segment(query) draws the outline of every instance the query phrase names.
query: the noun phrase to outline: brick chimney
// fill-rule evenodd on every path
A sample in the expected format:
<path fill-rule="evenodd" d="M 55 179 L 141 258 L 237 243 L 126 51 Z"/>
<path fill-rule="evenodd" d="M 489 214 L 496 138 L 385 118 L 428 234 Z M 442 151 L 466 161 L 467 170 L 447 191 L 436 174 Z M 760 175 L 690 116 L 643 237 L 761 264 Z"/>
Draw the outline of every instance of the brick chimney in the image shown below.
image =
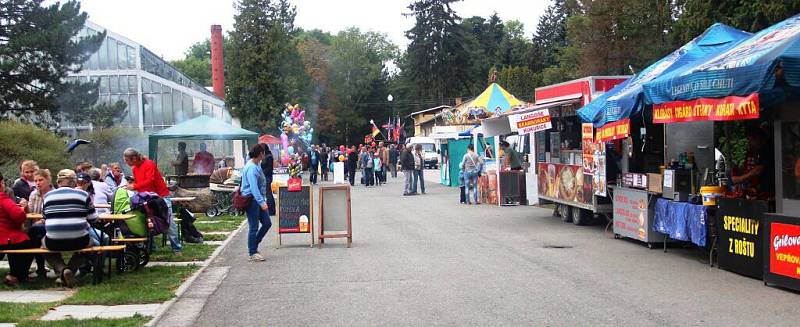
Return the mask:
<path fill-rule="evenodd" d="M 224 85 L 224 71 L 223 48 L 223 44 L 222 29 L 220 25 L 211 25 L 211 54 L 212 76 L 213 93 L 223 100 L 225 96 Z"/>

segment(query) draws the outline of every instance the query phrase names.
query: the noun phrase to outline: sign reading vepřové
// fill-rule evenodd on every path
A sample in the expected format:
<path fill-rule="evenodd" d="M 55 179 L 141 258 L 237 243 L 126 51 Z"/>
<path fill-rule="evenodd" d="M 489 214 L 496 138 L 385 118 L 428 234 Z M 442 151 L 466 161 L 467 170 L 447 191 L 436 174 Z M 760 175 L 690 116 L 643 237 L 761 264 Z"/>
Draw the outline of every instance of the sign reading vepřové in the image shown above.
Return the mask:
<path fill-rule="evenodd" d="M 757 92 L 744 97 L 734 96 L 730 96 L 722 98 L 702 98 L 694 100 L 684 101 L 675 101 L 658 104 L 653 104 L 653 123 L 668 123 L 698 121 L 724 121 L 754 119 L 759 118 L 759 96 Z"/>
<path fill-rule="evenodd" d="M 724 269 L 755 278 L 763 278 L 763 253 L 762 249 L 763 231 L 763 216 L 767 209 L 766 202 L 736 199 L 721 199 L 717 213 L 718 257 L 719 267 Z"/>

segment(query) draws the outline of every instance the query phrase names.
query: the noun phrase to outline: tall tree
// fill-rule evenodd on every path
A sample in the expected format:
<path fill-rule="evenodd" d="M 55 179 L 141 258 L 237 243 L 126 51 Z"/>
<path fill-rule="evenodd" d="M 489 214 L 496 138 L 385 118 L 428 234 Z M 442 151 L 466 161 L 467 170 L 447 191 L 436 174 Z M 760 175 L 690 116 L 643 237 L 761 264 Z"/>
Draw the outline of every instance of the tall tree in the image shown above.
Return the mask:
<path fill-rule="evenodd" d="M 57 100 L 60 94 L 73 91 L 80 86 L 76 83 L 61 83 L 69 74 L 80 71 L 84 62 L 96 51 L 105 37 L 105 33 L 84 37 L 78 37 L 78 32 L 83 28 L 87 15 L 80 11 L 80 4 L 76 1 L 57 2 L 46 7 L 42 6 L 42 0 L 8 0 L 0 2 L 0 71 L 0 114 L 10 113 L 16 115 L 49 113 L 52 118 L 57 118 L 60 106 Z"/>
<path fill-rule="evenodd" d="M 174 66 L 193 80 L 204 86 L 212 86 L 211 65 L 211 50 L 210 39 L 203 40 L 205 41 L 194 43 L 185 53 L 185 58 L 180 60 L 176 60 L 169 62 Z M 226 38 L 226 43 L 228 43 Z"/>
<path fill-rule="evenodd" d="M 407 15 L 415 17 L 415 24 L 412 29 L 406 32 L 406 37 L 411 41 L 406 51 L 405 65 L 401 67 L 403 76 L 413 87 L 413 96 L 422 99 L 440 99 L 460 96 L 467 88 L 466 81 L 470 79 L 469 68 L 469 55 L 464 46 L 465 40 L 464 31 L 459 25 L 460 17 L 451 9 L 451 4 L 460 0 L 416 0 L 408 8 L 413 12 Z"/>
<path fill-rule="evenodd" d="M 713 0 L 681 0 L 677 3 L 679 16 L 675 28 L 674 43 L 679 45 L 689 41 L 701 33 L 715 22 L 720 22 L 746 31 L 755 32 L 788 18 L 800 12 L 800 0 Z"/>
<path fill-rule="evenodd" d="M 384 64 L 397 56 L 397 48 L 388 39 L 386 35 L 373 32 L 362 32 L 356 28 L 350 28 L 338 33 L 334 38 L 330 50 L 330 71 L 329 75 L 331 99 L 336 102 L 328 104 L 336 108 L 337 134 L 344 134 L 352 140 L 367 133 L 369 120 L 373 119 L 378 122 L 387 119 L 389 115 L 383 101 L 388 93 L 388 73 Z M 333 134 L 333 130 L 322 131 Z"/>
<path fill-rule="evenodd" d="M 540 71 L 545 68 L 557 65 L 559 61 L 559 50 L 567 45 L 567 32 L 566 28 L 567 20 L 571 14 L 570 6 L 567 4 L 567 0 L 554 0 L 552 4 L 547 7 L 544 14 L 540 17 L 532 40 L 534 44 L 537 57 L 537 65 L 533 66 L 534 71 Z"/>
<path fill-rule="evenodd" d="M 277 125 L 280 111 L 285 103 L 301 101 L 307 90 L 308 82 L 296 46 L 294 37 L 296 32 L 294 25 L 295 9 L 287 0 L 239 0 L 236 4 L 234 31 L 230 33 L 231 47 L 228 53 L 226 85 L 226 100 L 234 115 L 240 118 L 244 127 L 264 131 L 273 131 Z"/>

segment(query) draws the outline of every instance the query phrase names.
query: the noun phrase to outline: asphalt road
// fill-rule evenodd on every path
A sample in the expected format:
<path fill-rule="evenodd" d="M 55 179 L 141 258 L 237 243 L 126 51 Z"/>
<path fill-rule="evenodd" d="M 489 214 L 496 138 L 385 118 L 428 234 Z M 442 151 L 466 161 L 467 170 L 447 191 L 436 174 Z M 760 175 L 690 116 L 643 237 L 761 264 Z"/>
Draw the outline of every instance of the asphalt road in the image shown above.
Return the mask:
<path fill-rule="evenodd" d="M 661 326 L 711 325 L 796 326 L 800 294 L 764 286 L 763 282 L 707 266 L 705 253 L 696 249 L 649 250 L 638 242 L 613 239 L 602 226 L 573 226 L 551 216 L 551 210 L 529 207 L 466 206 L 458 204 L 458 189 L 444 187 L 435 183 L 436 171 L 428 171 L 428 195 L 402 197 L 402 179 L 390 180 L 388 185 L 373 188 L 355 187 L 352 194 L 354 243 L 352 248 L 343 247 L 343 241 L 329 241 L 323 249 L 308 249 L 308 237 L 292 236 L 284 238 L 285 248 L 273 249 L 274 234 L 271 230 L 260 250 L 268 259 L 262 263 L 246 262 L 246 229 L 214 263 L 213 267 L 230 267 L 219 288 L 211 294 L 196 321 L 195 326 L 368 326 L 471 325 L 600 326 L 604 325 Z"/>

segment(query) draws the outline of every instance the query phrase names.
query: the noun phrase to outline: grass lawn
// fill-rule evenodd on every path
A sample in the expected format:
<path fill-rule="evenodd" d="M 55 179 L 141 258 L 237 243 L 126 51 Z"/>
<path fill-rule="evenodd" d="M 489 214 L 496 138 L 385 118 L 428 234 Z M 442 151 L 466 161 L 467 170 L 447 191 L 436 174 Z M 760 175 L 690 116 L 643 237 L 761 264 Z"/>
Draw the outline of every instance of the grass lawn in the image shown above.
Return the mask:
<path fill-rule="evenodd" d="M 20 303 L 0 302 L 0 323 L 17 323 L 29 319 L 36 319 L 46 314 L 49 309 L 57 305 L 57 303 Z"/>
<path fill-rule="evenodd" d="M 245 215 L 240 216 L 224 215 L 217 216 L 213 217 L 209 217 L 204 215 L 196 217 L 198 221 L 241 221 L 246 219 Z"/>
<path fill-rule="evenodd" d="M 26 290 L 36 290 L 54 288 L 58 288 L 53 279 L 31 279 L 28 281 L 20 284 L 16 287 L 12 287 L 8 286 L 3 283 L 0 283 L 0 291 Z M 0 269 L 0 276 L 4 276 L 8 273 L 8 269 L 4 268 L 5 269 Z"/>
<path fill-rule="evenodd" d="M 158 303 L 166 301 L 172 298 L 176 289 L 199 267 L 195 266 L 156 266 L 150 267 L 146 266 L 137 271 L 115 275 L 110 279 L 106 279 L 98 285 L 91 285 L 91 277 L 83 278 L 76 294 L 64 300 L 62 304 L 86 304 L 109 305 Z"/>
<path fill-rule="evenodd" d="M 193 261 L 204 261 L 209 257 L 218 246 L 218 245 L 197 244 L 185 243 L 184 241 L 181 255 L 176 255 L 169 246 L 157 248 L 155 252 L 151 253 L 150 260 L 153 261 L 180 262 Z"/>
<path fill-rule="evenodd" d="M 195 224 L 195 226 L 200 232 L 223 231 L 232 231 L 238 228 L 241 223 L 241 220 L 223 220 L 213 223 Z"/>
<path fill-rule="evenodd" d="M 223 241 L 227 239 L 229 235 L 213 234 L 203 234 L 203 237 L 204 241 Z"/>
<path fill-rule="evenodd" d="M 114 319 L 101 319 L 97 318 L 84 320 L 80 320 L 70 319 L 54 321 L 41 321 L 31 320 L 22 322 L 16 325 L 19 327 L 62 327 L 60 326 L 69 327 L 77 326 L 84 327 L 93 327 L 97 326 L 108 327 L 134 327 L 143 326 L 152 318 L 138 315 L 130 318 Z"/>

